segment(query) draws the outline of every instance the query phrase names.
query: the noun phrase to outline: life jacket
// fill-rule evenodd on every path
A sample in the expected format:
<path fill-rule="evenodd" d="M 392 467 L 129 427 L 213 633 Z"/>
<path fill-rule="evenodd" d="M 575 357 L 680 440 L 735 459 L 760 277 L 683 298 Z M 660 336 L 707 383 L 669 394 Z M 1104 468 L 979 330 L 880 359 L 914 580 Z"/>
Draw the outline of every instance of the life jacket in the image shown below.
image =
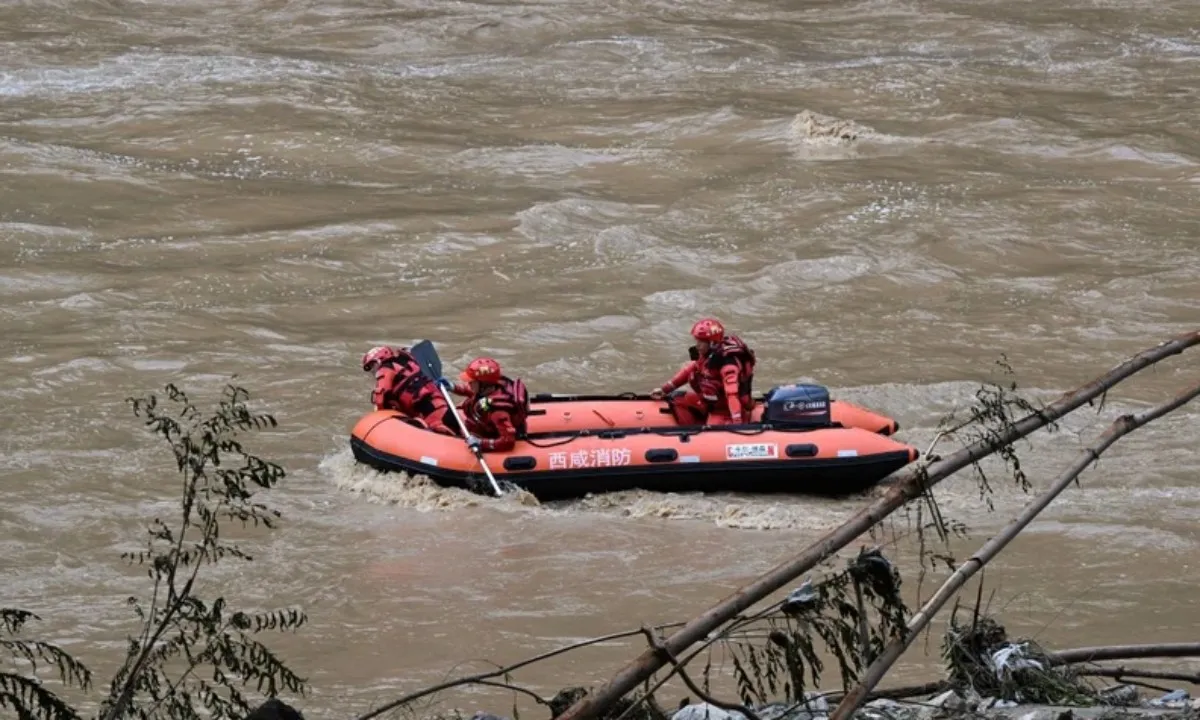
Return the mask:
<path fill-rule="evenodd" d="M 527 391 L 523 381 L 502 376 L 499 385 L 490 386 L 487 390 L 472 395 L 464 405 L 463 411 L 468 424 L 478 427 L 483 432 L 500 433 L 489 418 L 492 413 L 499 410 L 508 414 L 519 437 L 526 433 L 529 408 L 529 400 Z"/>
<path fill-rule="evenodd" d="M 418 361 L 407 351 L 398 349 L 395 358 L 381 364 L 376 371 L 376 384 L 372 399 L 377 407 L 388 407 L 412 415 L 419 400 L 434 390 L 431 380 L 424 374 Z"/>
<path fill-rule="evenodd" d="M 696 368 L 689 380 L 689 384 L 696 393 L 710 403 L 720 403 L 725 399 L 724 382 L 720 372 L 726 365 L 735 364 L 738 370 L 738 395 L 742 398 L 744 403 L 752 397 L 752 384 L 756 361 L 755 353 L 737 335 L 727 335 L 721 343 L 713 346 L 710 350 L 708 356 L 697 361 Z"/>

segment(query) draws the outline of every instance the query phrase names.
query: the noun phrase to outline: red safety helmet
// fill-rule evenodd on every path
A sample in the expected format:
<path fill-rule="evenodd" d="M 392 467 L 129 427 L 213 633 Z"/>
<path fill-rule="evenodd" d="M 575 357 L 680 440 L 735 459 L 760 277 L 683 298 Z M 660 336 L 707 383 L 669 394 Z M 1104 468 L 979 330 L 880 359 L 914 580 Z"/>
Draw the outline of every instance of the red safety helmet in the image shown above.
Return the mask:
<path fill-rule="evenodd" d="M 467 382 L 474 381 L 489 384 L 498 384 L 502 375 L 501 367 L 497 361 L 489 357 L 479 357 L 469 363 L 466 369 L 460 374 L 460 379 Z"/>
<path fill-rule="evenodd" d="M 718 320 L 710 318 L 705 318 L 696 322 L 691 329 L 691 334 L 696 340 L 705 341 L 712 343 L 718 343 L 722 341 L 724 337 L 725 331 L 723 326 Z"/>
<path fill-rule="evenodd" d="M 365 372 L 372 372 L 382 363 L 397 358 L 395 351 L 391 348 L 386 346 L 377 346 L 365 353 L 362 359 L 362 367 Z"/>

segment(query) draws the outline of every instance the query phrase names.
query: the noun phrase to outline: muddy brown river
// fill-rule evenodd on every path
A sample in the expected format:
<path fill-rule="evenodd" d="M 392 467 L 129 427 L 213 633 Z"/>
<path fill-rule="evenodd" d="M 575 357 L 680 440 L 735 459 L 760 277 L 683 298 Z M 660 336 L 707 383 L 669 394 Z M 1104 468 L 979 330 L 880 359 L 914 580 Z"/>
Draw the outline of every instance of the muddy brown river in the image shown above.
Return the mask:
<path fill-rule="evenodd" d="M 348 429 L 368 407 L 370 387 L 356 363 L 370 345 L 433 338 L 451 370 L 486 351 L 537 391 L 649 391 L 684 361 L 691 322 L 712 313 L 758 350 L 757 389 L 802 379 L 899 420 L 900 438 L 925 449 L 942 415 L 967 402 L 1004 353 L 1028 393 L 1049 398 L 1200 322 L 1200 8 L 1193 2 L 870 0 L 862 2 L 406 2 L 402 0 L 62 1 L 0 3 L 0 603 L 38 611 L 44 636 L 67 645 L 107 680 L 135 623 L 123 599 L 147 585 L 119 561 L 153 515 L 172 512 L 176 485 L 169 454 L 139 426 L 123 399 L 176 382 L 208 403 L 232 374 L 282 426 L 251 445 L 291 471 L 271 500 L 285 516 L 252 563 L 212 572 L 207 590 L 252 607 L 300 604 L 311 625 L 272 642 L 313 685 L 300 707 L 318 717 L 350 716 L 480 658 L 507 662 L 589 636 L 690 617 L 846 518 L 869 499 L 619 494 L 541 506 L 491 499 L 359 469 L 348 452 Z M 1195 580 L 1200 546 L 1200 408 L 1190 406 L 1121 441 L 988 569 L 985 586 L 1008 629 L 1055 647 L 1200 639 Z M 1118 413 L 1159 401 L 1198 378 L 1195 350 L 1121 386 L 1100 413 L 1088 409 L 1022 447 L 1035 487 L 1044 487 Z M 1000 478 L 990 513 L 968 473 L 938 488 L 945 512 L 973 530 L 956 548 L 967 553 L 1010 519 L 1027 497 Z M 633 642 L 596 648 L 519 676 L 538 691 L 604 680 L 639 649 Z M 934 678 L 940 666 L 937 638 L 915 644 L 891 682 Z M 453 698 L 458 706 L 505 712 L 510 696 L 481 690 Z M 889 543 L 916 598 L 915 553 L 908 537 Z"/>

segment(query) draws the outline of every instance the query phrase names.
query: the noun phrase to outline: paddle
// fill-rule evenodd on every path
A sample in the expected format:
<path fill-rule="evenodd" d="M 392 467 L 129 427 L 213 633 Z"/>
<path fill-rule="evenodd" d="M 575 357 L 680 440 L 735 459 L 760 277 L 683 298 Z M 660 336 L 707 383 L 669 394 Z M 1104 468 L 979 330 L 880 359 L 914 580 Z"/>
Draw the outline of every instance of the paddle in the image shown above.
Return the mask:
<path fill-rule="evenodd" d="M 434 381 L 448 404 L 450 410 L 465 435 L 468 431 L 465 423 L 458 413 L 456 405 L 446 389 L 441 383 L 443 379 L 441 361 L 431 341 L 427 340 L 422 340 L 411 348 L 410 352 L 422 368 L 422 373 Z M 471 447 L 473 452 L 483 468 L 498 498 L 503 494 L 500 487 L 483 457 L 482 452 L 477 448 Z"/>

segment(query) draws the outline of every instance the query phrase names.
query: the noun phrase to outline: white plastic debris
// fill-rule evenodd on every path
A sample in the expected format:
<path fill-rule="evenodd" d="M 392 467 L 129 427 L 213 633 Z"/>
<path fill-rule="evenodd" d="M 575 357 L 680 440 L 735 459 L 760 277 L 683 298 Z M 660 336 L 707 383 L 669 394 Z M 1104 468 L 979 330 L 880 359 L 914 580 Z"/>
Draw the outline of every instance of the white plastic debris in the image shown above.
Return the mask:
<path fill-rule="evenodd" d="M 739 712 L 725 710 L 707 703 L 700 703 L 686 706 L 675 712 L 671 720 L 747 720 L 746 716 Z"/>
<path fill-rule="evenodd" d="M 991 655 L 990 660 L 998 680 L 1003 680 L 1006 673 L 1010 673 L 1020 669 L 1033 669 L 1044 670 L 1044 665 L 1040 661 L 1025 657 L 1028 647 L 1026 643 L 1014 644 L 1010 643 Z"/>

